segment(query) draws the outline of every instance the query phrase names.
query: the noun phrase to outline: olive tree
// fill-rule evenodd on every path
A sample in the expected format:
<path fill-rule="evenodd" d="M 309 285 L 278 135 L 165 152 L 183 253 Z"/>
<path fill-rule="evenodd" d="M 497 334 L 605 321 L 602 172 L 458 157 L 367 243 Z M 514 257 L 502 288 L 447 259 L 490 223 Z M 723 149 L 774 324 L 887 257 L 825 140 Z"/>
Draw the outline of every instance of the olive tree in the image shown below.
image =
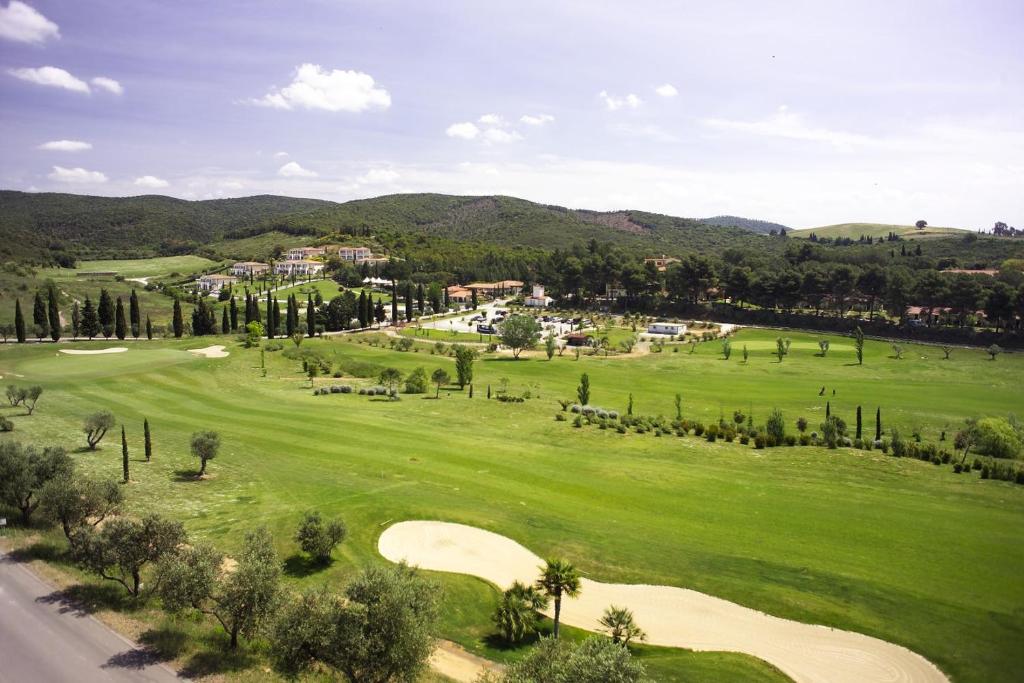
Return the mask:
<path fill-rule="evenodd" d="M 320 514 L 314 511 L 310 511 L 305 513 L 296 531 L 295 538 L 302 550 L 310 555 L 314 561 L 324 564 L 330 563 L 332 550 L 347 536 L 347 529 L 343 521 L 339 519 L 329 521 L 325 523 Z"/>
<path fill-rule="evenodd" d="M 75 475 L 71 472 L 64 472 L 47 482 L 42 489 L 40 496 L 42 502 L 41 513 L 54 522 L 60 524 L 67 539 L 72 542 L 74 531 L 81 527 L 96 527 L 108 517 L 118 512 L 123 501 L 123 490 L 116 480 L 112 479 L 99 480 Z"/>
<path fill-rule="evenodd" d="M 449 373 L 443 368 L 436 368 L 431 375 L 431 380 L 436 386 L 435 398 L 438 398 L 441 387 L 449 384 L 451 380 Z"/>
<path fill-rule="evenodd" d="M 108 411 L 99 411 L 86 417 L 82 430 L 85 434 L 89 450 L 95 450 L 98 444 L 104 437 L 107 432 L 115 423 L 115 419 L 112 413 Z"/>
<path fill-rule="evenodd" d="M 62 447 L 47 447 L 41 450 L 33 446 L 23 446 L 20 442 L 4 441 L 0 443 L 0 502 L 18 509 L 21 513 L 22 520 L 26 525 L 30 522 L 32 514 L 39 506 L 42 499 L 40 494 L 46 483 L 57 477 L 70 474 L 73 468 L 73 462 Z"/>
<path fill-rule="evenodd" d="M 514 359 L 518 359 L 522 351 L 532 349 L 540 339 L 540 326 L 533 317 L 524 315 L 511 315 L 502 323 L 499 336 L 501 343 L 511 349 Z"/>
<path fill-rule="evenodd" d="M 591 637 L 578 644 L 552 639 L 543 639 L 526 657 L 511 665 L 497 680 L 503 683 L 546 683 L 550 681 L 570 681 L 574 683 L 639 683 L 646 680 L 646 671 L 641 663 L 633 659 L 629 649 L 602 637 Z"/>
<path fill-rule="evenodd" d="M 218 433 L 214 431 L 193 432 L 190 444 L 192 455 L 200 459 L 201 467 L 196 477 L 203 477 L 206 470 L 207 462 L 215 458 L 218 452 L 220 445 L 220 437 Z"/>
<path fill-rule="evenodd" d="M 121 517 L 111 519 L 97 531 L 86 527 L 79 527 L 72 532 L 72 556 L 80 565 L 104 579 L 121 584 L 132 597 L 140 597 L 142 587 L 142 570 L 145 565 L 158 562 L 176 554 L 187 539 L 183 525 L 179 522 L 167 520 L 157 515 L 149 515 L 140 521 Z"/>

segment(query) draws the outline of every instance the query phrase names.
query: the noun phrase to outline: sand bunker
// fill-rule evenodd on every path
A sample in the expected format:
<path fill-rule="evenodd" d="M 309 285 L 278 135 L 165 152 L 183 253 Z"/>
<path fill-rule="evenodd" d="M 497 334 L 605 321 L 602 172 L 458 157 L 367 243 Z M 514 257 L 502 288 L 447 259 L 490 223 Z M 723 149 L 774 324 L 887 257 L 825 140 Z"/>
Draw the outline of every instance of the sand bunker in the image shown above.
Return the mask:
<path fill-rule="evenodd" d="M 229 352 L 225 351 L 225 345 L 215 345 L 199 349 L 190 349 L 189 352 L 198 355 L 208 358 L 223 358 L 228 356 Z"/>
<path fill-rule="evenodd" d="M 88 355 L 109 354 L 126 352 L 128 349 L 125 347 L 113 347 L 104 349 L 96 350 L 64 349 L 59 350 L 62 353 L 72 355 Z"/>
<path fill-rule="evenodd" d="M 901 646 L 860 634 L 778 618 L 695 591 L 670 586 L 606 584 L 583 578 L 581 596 L 563 601 L 562 622 L 596 632 L 603 610 L 612 604 L 630 608 L 652 644 L 706 651 L 730 651 L 750 654 L 775 666 L 799 683 L 949 683 L 945 675 L 928 660 Z M 531 584 L 537 577 L 542 560 L 524 547 L 508 538 L 470 526 L 434 521 L 411 521 L 394 524 L 381 535 L 378 544 L 379 553 L 392 562 L 404 560 L 425 569 L 473 575 L 505 588 L 516 580 Z"/>

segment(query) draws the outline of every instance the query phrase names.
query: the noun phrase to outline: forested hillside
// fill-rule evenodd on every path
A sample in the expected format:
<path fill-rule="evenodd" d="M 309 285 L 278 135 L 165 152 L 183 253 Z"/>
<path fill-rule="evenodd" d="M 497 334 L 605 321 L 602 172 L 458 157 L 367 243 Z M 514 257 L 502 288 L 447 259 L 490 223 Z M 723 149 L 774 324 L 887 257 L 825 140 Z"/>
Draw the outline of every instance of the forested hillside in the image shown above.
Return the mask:
<path fill-rule="evenodd" d="M 741 228 L 753 232 L 763 234 L 778 233 L 782 231 L 790 231 L 791 227 L 776 223 L 762 220 L 752 219 L 729 215 L 723 215 L 700 219 L 698 220 L 705 225 Z"/>

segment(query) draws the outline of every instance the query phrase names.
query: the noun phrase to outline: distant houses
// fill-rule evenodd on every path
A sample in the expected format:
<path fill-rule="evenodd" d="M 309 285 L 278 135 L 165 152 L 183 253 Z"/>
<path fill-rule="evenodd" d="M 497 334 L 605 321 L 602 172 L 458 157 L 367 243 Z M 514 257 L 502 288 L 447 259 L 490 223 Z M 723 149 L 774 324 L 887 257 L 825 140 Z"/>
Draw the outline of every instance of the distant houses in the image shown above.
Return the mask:
<path fill-rule="evenodd" d="M 647 333 L 652 334 L 667 335 L 678 336 L 685 335 L 688 327 L 684 324 L 659 322 L 648 325 Z"/>
<path fill-rule="evenodd" d="M 663 272 L 672 264 L 681 262 L 679 258 L 669 256 L 662 254 L 664 255 L 648 257 L 644 259 L 645 264 L 653 264 L 659 272 Z"/>
<path fill-rule="evenodd" d="M 324 271 L 325 264 L 320 261 L 309 259 L 289 259 L 275 264 L 274 271 L 276 274 L 288 276 L 295 275 L 310 276 L 319 274 Z"/>
<path fill-rule="evenodd" d="M 218 292 L 225 287 L 229 287 L 238 282 L 238 278 L 232 275 L 216 274 L 208 274 L 200 277 L 197 282 L 197 286 L 200 291 L 209 293 L 214 292 Z"/>
<path fill-rule="evenodd" d="M 448 299 L 450 303 L 464 304 L 468 304 L 472 302 L 472 290 L 459 285 L 453 285 L 446 288 Z"/>
<path fill-rule="evenodd" d="M 524 282 L 516 280 L 503 280 L 490 283 L 477 282 L 466 285 L 465 288 L 471 291 L 476 291 L 479 297 L 490 299 L 508 294 L 516 294 L 523 288 Z"/>
<path fill-rule="evenodd" d="M 307 261 L 319 257 L 323 257 L 326 253 L 326 247 L 300 247 L 289 249 L 286 255 L 287 261 Z"/>
<path fill-rule="evenodd" d="M 254 277 L 259 277 L 269 272 L 270 268 L 269 264 L 260 262 L 247 261 L 234 263 L 231 268 L 232 275 L 243 278 Z"/>
<path fill-rule="evenodd" d="M 553 300 L 551 297 L 545 295 L 545 289 L 543 285 L 533 285 L 531 295 L 524 299 L 524 304 L 526 307 L 539 308 L 544 308 L 551 304 Z"/>
<path fill-rule="evenodd" d="M 367 247 L 355 247 L 343 246 L 338 249 L 337 254 L 340 259 L 345 262 L 349 262 L 359 264 L 365 261 L 373 259 L 373 255 L 371 249 Z"/>

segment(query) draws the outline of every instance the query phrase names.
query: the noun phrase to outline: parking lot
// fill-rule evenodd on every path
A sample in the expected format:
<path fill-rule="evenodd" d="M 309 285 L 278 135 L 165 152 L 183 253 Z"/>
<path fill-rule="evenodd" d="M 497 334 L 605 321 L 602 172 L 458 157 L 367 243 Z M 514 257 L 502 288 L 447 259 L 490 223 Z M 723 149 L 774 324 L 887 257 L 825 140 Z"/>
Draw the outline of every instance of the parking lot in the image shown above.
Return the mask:
<path fill-rule="evenodd" d="M 508 312 L 504 300 L 497 300 L 479 306 L 477 310 L 469 310 L 456 317 L 430 321 L 422 323 L 421 327 L 425 329 L 435 329 L 466 333 L 479 333 L 479 325 L 489 325 L 494 330 L 493 334 L 497 334 L 498 326 Z M 554 316 L 555 320 L 541 321 L 544 336 L 552 329 L 559 338 L 573 331 L 578 331 L 578 327 L 572 323 Z M 541 316 L 550 316 L 547 312 Z M 590 323 L 584 319 L 584 323 Z"/>

